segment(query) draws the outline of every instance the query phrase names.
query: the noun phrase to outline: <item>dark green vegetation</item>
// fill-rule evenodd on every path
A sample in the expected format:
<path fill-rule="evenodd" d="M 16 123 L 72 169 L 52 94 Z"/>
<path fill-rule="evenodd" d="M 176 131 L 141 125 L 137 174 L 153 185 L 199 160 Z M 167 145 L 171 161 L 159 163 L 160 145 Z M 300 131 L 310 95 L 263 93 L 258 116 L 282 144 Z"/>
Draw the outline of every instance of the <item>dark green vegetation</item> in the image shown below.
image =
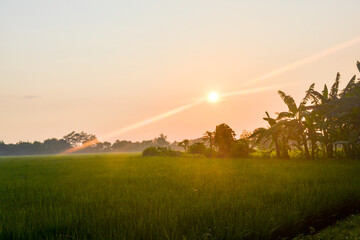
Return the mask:
<path fill-rule="evenodd" d="M 142 154 L 144 156 L 177 156 L 181 155 L 181 153 L 176 151 L 174 151 L 168 148 L 164 147 L 149 147 L 144 150 Z"/>
<path fill-rule="evenodd" d="M 300 236 L 294 239 L 295 240 L 350 240 L 360 240 L 360 215 L 355 215 L 357 216 L 351 216 L 345 220 L 339 222 L 335 225 L 329 227 L 317 234 L 313 235 L 304 236 Z"/>
<path fill-rule="evenodd" d="M 264 119 L 268 122 L 269 128 L 257 128 L 251 136 L 256 139 L 257 146 L 265 146 L 265 148 L 275 148 L 277 158 L 289 158 L 289 151 L 295 148 L 303 152 L 305 158 L 320 156 L 331 158 L 337 157 L 354 158 L 360 158 L 360 81 L 356 79 L 356 74 L 352 77 L 343 90 L 339 90 L 340 76 L 338 72 L 336 78 L 330 90 L 325 86 L 321 92 L 315 91 L 315 84 L 311 85 L 299 105 L 296 105 L 295 100 L 290 96 L 281 91 L 278 92 L 280 96 L 288 107 L 288 111 L 278 113 L 277 118 L 271 118 L 267 111 Z M 360 72 L 360 62 L 357 62 L 357 66 Z M 339 147 L 340 151 L 336 151 Z"/>
<path fill-rule="evenodd" d="M 178 143 L 178 146 L 183 147 L 184 152 L 192 154 L 199 154 L 208 157 L 224 157 L 241 158 L 248 157 L 250 153 L 256 151 L 251 148 L 251 141 L 249 132 L 245 131 L 236 140 L 236 135 L 234 130 L 230 128 L 227 124 L 223 123 L 216 126 L 215 131 L 206 131 L 202 138 L 195 140 L 190 146 L 190 140 L 186 139 Z"/>
<path fill-rule="evenodd" d="M 360 202 L 360 162 L 347 160 L 302 160 L 226 159 L 191 157 L 145 157 L 134 155 L 110 154 L 106 155 L 83 155 L 0 158 L 0 239 L 83 239 L 87 238 L 98 239 L 270 239 L 287 236 L 291 237 L 309 230 L 309 225 L 317 229 L 317 224 L 329 216 L 340 212 L 346 207 L 356 207 Z"/>

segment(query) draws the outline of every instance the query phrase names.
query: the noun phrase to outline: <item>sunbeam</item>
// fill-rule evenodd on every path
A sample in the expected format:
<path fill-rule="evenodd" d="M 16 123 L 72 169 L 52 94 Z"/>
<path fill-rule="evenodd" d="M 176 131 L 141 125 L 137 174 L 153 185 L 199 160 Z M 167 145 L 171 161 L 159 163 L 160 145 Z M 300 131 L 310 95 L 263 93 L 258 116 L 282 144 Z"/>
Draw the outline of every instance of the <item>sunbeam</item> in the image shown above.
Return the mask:
<path fill-rule="evenodd" d="M 360 43 L 360 36 L 358 37 L 353 39 L 335 46 L 314 54 L 305 58 L 299 60 L 290 64 L 284 66 L 261 76 L 253 79 L 243 84 L 243 86 L 247 86 L 264 80 L 280 74 L 291 70 L 304 65 L 315 61 L 325 57 L 340 50 L 354 45 L 358 43 Z"/>
<path fill-rule="evenodd" d="M 237 91 L 224 93 L 220 95 L 218 96 L 222 98 L 223 98 L 235 96 L 244 95 L 254 93 L 267 91 L 275 89 L 278 89 L 285 86 L 294 85 L 292 84 L 282 84 L 280 85 L 275 85 L 271 86 L 263 87 L 248 89 L 241 90 Z"/>
<path fill-rule="evenodd" d="M 161 114 L 139 122 L 116 130 L 100 137 L 100 138 L 104 140 L 109 139 L 115 136 L 118 136 L 126 132 L 131 131 L 158 121 L 169 117 L 177 114 L 186 110 L 194 107 L 202 103 L 208 102 L 208 98 L 203 97 L 196 100 L 191 103 L 187 104 L 166 112 Z M 254 93 L 268 91 L 285 85 L 278 85 L 276 86 L 265 87 L 259 88 L 249 89 L 233 92 L 226 93 L 217 95 L 217 98 L 224 98 L 232 96 L 243 95 Z M 84 143 L 83 145 L 71 148 L 61 153 L 62 154 L 66 154 L 76 152 L 91 146 L 97 143 L 97 139 Z"/>
<path fill-rule="evenodd" d="M 158 115 L 147 119 L 128 126 L 120 129 L 118 129 L 101 137 L 101 139 L 108 139 L 112 137 L 117 136 L 126 132 L 145 126 L 168 117 L 172 116 L 190 108 L 191 108 L 203 102 L 203 100 L 199 101 L 197 101 L 174 109 Z M 61 153 L 64 154 L 75 152 L 88 147 L 92 145 L 97 143 L 97 140 L 93 140 L 88 142 L 87 142 L 80 146 L 68 149 L 65 151 Z"/>
<path fill-rule="evenodd" d="M 282 87 L 289 84 L 284 85 L 270 86 L 250 89 L 246 89 L 237 91 L 218 94 L 214 92 L 209 95 L 208 98 L 200 98 L 188 104 L 179 107 L 164 113 L 139 122 L 120 129 L 116 130 L 101 137 L 101 139 L 108 139 L 121 134 L 150 124 L 179 113 L 196 106 L 204 102 L 208 99 L 212 102 L 216 102 L 220 97 L 221 99 L 229 97 L 248 94 L 267 91 L 278 88 Z M 244 86 L 259 82 L 277 75 L 291 70 L 304 65 L 325 57 L 335 52 L 340 50 L 351 46 L 356 44 L 360 42 L 360 37 L 351 40 L 335 46 L 300 60 L 277 69 L 261 76 L 253 79 L 245 83 Z M 61 153 L 64 154 L 75 152 L 88 147 L 92 145 L 97 143 L 97 140 L 92 140 L 80 146 L 72 148 Z"/>

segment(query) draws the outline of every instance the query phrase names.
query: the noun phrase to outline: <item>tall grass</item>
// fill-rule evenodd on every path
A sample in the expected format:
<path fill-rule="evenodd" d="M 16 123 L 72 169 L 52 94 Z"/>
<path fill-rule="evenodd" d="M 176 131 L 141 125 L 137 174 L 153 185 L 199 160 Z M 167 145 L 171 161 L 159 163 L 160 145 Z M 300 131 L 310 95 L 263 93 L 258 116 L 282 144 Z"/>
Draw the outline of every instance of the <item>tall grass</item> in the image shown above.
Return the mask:
<path fill-rule="evenodd" d="M 87 239 L 213 239 L 270 239 L 280 235 L 300 233 L 309 220 L 343 206 L 360 202 L 360 161 L 300 160 L 236 159 L 211 159 L 192 157 L 145 157 L 130 155 L 110 154 L 108 155 L 84 155 L 0 158 L 0 239 Z"/>

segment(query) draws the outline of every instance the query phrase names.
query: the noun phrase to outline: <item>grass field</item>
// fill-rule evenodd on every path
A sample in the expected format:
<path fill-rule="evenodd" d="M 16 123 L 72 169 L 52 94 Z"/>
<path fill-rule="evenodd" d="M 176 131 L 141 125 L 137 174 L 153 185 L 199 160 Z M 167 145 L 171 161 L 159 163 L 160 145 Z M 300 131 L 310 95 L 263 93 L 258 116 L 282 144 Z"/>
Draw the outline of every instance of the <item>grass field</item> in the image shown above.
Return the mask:
<path fill-rule="evenodd" d="M 331 226 L 314 235 L 303 236 L 299 236 L 293 240 L 339 240 L 337 239 L 344 240 L 360 240 L 360 215 L 353 215 L 344 220 L 340 221 L 333 226 Z"/>
<path fill-rule="evenodd" d="M 340 160 L 315 160 L 217 159 L 209 159 L 197 157 L 145 157 L 134 155 L 111 154 L 107 155 L 82 155 L 0 158 L 0 239 L 125 239 L 274 239 L 280 237 L 293 236 L 308 230 L 310 225 L 315 228 L 324 219 L 333 217 L 345 209 L 358 208 L 360 201 L 360 161 Z"/>

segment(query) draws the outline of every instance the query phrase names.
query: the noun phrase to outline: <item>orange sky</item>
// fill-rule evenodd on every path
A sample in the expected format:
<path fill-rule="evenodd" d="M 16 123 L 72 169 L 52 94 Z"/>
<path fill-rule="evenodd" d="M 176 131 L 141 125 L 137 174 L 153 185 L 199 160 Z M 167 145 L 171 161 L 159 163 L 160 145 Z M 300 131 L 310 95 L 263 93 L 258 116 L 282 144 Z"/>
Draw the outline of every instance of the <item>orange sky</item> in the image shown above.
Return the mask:
<path fill-rule="evenodd" d="M 124 3 L 116 1 L 103 3 L 99 1 L 63 1 L 50 4 L 46 1 L 34 3 L 15 1 L 0 1 L 0 108 L 3 113 L 0 120 L 0 139 L 9 142 L 43 140 L 50 137 L 61 137 L 73 130 L 96 134 L 100 138 L 113 132 L 185 105 L 214 91 L 222 93 L 280 85 L 285 85 L 281 89 L 295 98 L 298 102 L 310 84 L 315 82 L 318 89 L 322 89 L 324 83 L 332 84 L 338 71 L 342 74 L 342 86 L 357 72 L 355 62 L 360 59 L 360 47 L 359 43 L 338 50 L 258 82 L 251 80 L 348 41 L 360 36 L 358 9 L 360 5 L 359 1 L 302 1 L 297 3 L 286 1 L 197 1 L 183 1 L 176 3 L 165 1 L 140 1 Z M 152 138 L 161 133 L 167 134 L 170 140 L 199 137 L 207 130 L 213 130 L 218 123 L 227 122 L 239 135 L 242 129 L 250 130 L 266 124 L 262 119 L 265 110 L 271 113 L 282 111 L 285 107 L 275 89 L 267 91 L 229 97 L 215 104 L 203 103 L 148 125 L 112 136 L 109 140 L 120 139 L 139 140 Z"/>

